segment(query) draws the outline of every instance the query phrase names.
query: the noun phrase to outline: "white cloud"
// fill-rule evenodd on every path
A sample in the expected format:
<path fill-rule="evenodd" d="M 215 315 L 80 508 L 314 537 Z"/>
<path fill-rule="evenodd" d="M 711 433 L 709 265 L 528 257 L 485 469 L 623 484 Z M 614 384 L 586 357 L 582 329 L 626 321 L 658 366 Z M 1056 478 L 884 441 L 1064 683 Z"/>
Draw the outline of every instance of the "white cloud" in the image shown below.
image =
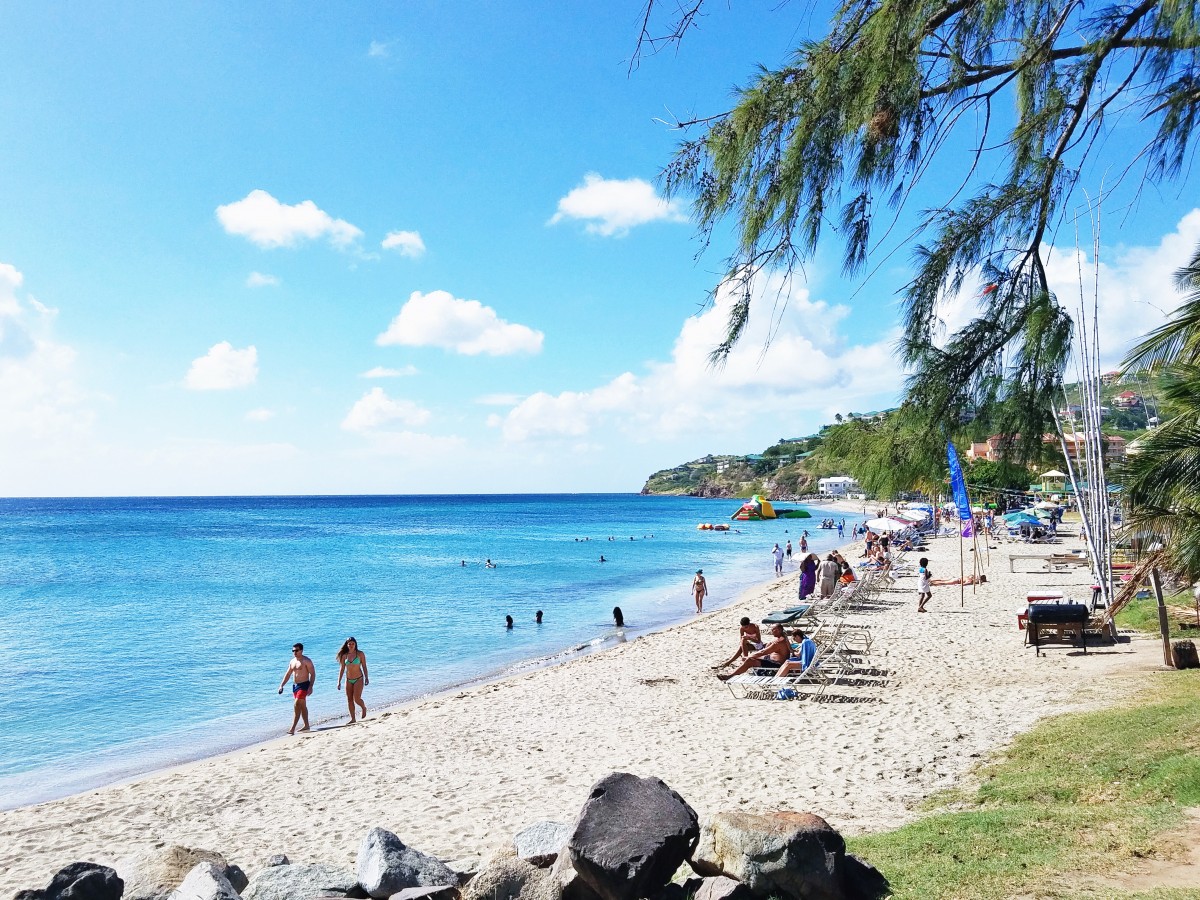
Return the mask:
<path fill-rule="evenodd" d="M 1083 292 L 1090 319 L 1097 278 L 1099 287 L 1099 340 L 1102 369 L 1115 368 L 1140 337 L 1163 323 L 1184 298 L 1174 287 L 1174 273 L 1191 259 L 1200 241 L 1200 209 L 1193 209 L 1180 220 L 1173 231 L 1167 234 L 1154 246 L 1132 246 L 1102 247 L 1098 276 L 1090 254 L 1083 250 L 1050 248 L 1047 254 L 1047 274 L 1058 301 L 1075 316 L 1080 304 L 1080 271 L 1083 277 Z M 1067 372 L 1067 380 L 1075 380 L 1074 368 Z"/>
<path fill-rule="evenodd" d="M 418 374 L 419 370 L 414 366 L 410 364 L 400 368 L 391 368 L 380 366 L 376 366 L 362 373 L 359 377 L 370 379 L 391 378 L 413 376 Z"/>
<path fill-rule="evenodd" d="M 374 387 L 367 391 L 353 406 L 341 424 L 342 429 L 357 432 L 372 432 L 390 423 L 397 422 L 409 427 L 419 427 L 427 423 L 431 417 L 430 412 L 410 400 L 390 398 L 381 387 Z"/>
<path fill-rule="evenodd" d="M 0 263 L 0 316 L 15 317 L 20 311 L 21 305 L 16 296 L 17 289 L 23 285 L 24 275 L 11 264 Z"/>
<path fill-rule="evenodd" d="M 268 248 L 293 246 L 302 241 L 326 238 L 336 247 L 346 247 L 362 237 L 363 232 L 347 221 L 333 218 L 309 199 L 293 205 L 284 204 L 265 191 L 256 188 L 243 199 L 217 208 L 216 213 L 218 219 L 227 233 L 244 237 L 260 247 Z"/>
<path fill-rule="evenodd" d="M 276 276 L 253 271 L 246 279 L 246 286 L 251 288 L 270 287 L 280 286 L 281 280 Z"/>
<path fill-rule="evenodd" d="M 459 299 L 444 291 L 439 290 L 428 293 L 413 292 L 389 326 L 376 340 L 378 345 L 434 346 L 465 355 L 503 355 L 541 352 L 544 334 L 523 325 L 510 323 L 500 318 L 495 310 L 476 301 Z"/>
<path fill-rule="evenodd" d="M 481 405 L 492 406 L 514 406 L 523 399 L 523 395 L 512 393 L 491 393 L 477 397 L 474 402 Z"/>
<path fill-rule="evenodd" d="M 191 390 L 224 390 L 246 387 L 256 382 L 258 371 L 256 347 L 252 345 L 242 350 L 235 349 L 229 342 L 225 341 L 212 346 L 206 354 L 193 361 L 185 378 L 184 385 Z"/>
<path fill-rule="evenodd" d="M 426 247 L 418 231 L 393 231 L 388 233 L 381 243 L 382 249 L 394 250 L 404 257 L 417 258 L 425 253 Z"/>
<path fill-rule="evenodd" d="M 641 179 L 606 179 L 595 173 L 587 173 L 583 183 L 558 201 L 557 211 L 548 224 L 556 224 L 566 219 L 587 221 L 586 231 L 605 236 L 625 235 L 631 227 L 659 220 L 681 222 L 687 220 L 676 200 L 668 201 L 659 197 L 650 183 Z"/>
<path fill-rule="evenodd" d="M 1106 370 L 1116 368 L 1132 345 L 1149 331 L 1164 323 L 1183 298 L 1174 288 L 1174 272 L 1189 261 L 1200 241 L 1200 208 L 1184 215 L 1173 230 L 1151 246 L 1103 246 L 1098 271 L 1088 250 L 1047 245 L 1043 247 L 1049 284 L 1060 304 L 1078 324 L 1080 317 L 1081 282 L 1089 323 L 1093 313 L 1093 304 L 1098 296 L 1101 367 Z M 957 294 L 940 297 L 937 314 L 942 323 L 935 342 L 940 346 L 979 315 L 989 300 L 981 274 L 975 273 Z M 1070 382 L 1078 376 L 1072 363 L 1064 376 Z"/>
<path fill-rule="evenodd" d="M 392 45 L 393 47 L 396 41 L 378 41 L 374 40 L 370 42 L 367 53 L 368 57 L 375 58 L 386 58 L 390 56 Z"/>
<path fill-rule="evenodd" d="M 894 327 L 866 345 L 846 340 L 838 329 L 850 310 L 811 298 L 803 283 L 778 276 L 764 276 L 753 286 L 754 300 L 746 332 L 721 369 L 708 366 L 709 352 L 723 340 L 734 293 L 722 287 L 713 306 L 684 322 L 668 362 L 652 362 L 644 374 L 626 372 L 595 388 L 557 393 L 539 392 L 527 397 L 502 417 L 492 418 L 508 441 L 565 440 L 572 443 L 605 428 L 617 431 L 613 441 L 647 442 L 702 438 L 726 445 L 775 422 L 790 431 L 804 411 L 824 415 L 875 406 L 902 387 L 902 373 L 893 355 Z"/>
<path fill-rule="evenodd" d="M 16 482 L 5 481 L 10 491 L 27 492 L 28 486 L 20 487 L 20 475 L 34 459 L 41 463 L 71 452 L 93 425 L 96 416 L 87 402 L 93 396 L 80 387 L 76 370 L 77 355 L 73 348 L 56 340 L 52 332 L 57 311 L 20 292 L 24 282 L 24 275 L 13 265 L 0 262 L 0 469 L 11 477 L 16 475 Z"/>
<path fill-rule="evenodd" d="M 365 446 L 349 452 L 350 457 L 403 457 L 428 470 L 428 476 L 443 479 L 447 466 L 473 466 L 475 461 L 467 441 L 456 435 L 433 435 L 405 430 L 400 432 L 379 431 L 368 434 Z M 461 484 L 461 480 L 457 479 L 452 483 Z M 464 459 L 463 450 L 468 451 Z"/>
<path fill-rule="evenodd" d="M 256 408 L 247 412 L 244 417 L 246 421 L 253 422 L 264 422 L 274 418 L 276 414 L 273 410 L 266 408 Z"/>

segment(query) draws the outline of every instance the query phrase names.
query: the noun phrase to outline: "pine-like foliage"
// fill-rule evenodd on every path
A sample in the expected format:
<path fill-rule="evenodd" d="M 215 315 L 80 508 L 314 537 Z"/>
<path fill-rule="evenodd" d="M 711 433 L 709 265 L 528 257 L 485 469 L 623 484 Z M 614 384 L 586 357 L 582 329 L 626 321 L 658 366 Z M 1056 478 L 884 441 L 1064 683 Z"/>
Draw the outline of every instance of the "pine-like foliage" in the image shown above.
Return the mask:
<path fill-rule="evenodd" d="M 1200 29 L 1195 1 L 1147 0 L 1131 5 L 1067 0 L 845 0 L 826 38 L 800 46 L 786 66 L 761 70 L 725 114 L 677 124 L 699 134 L 683 142 L 663 174 L 668 193 L 689 196 L 705 243 L 719 223 L 733 224 L 737 242 L 722 282 L 744 289 L 713 360 L 719 363 L 737 341 L 747 320 L 753 277 L 762 270 L 793 269 L 810 257 L 830 230 L 841 238 L 846 274 L 862 272 L 874 247 L 880 212 L 888 226 L 918 185 L 940 205 L 924 212 L 912 238 L 916 274 L 904 290 L 903 359 L 914 369 L 909 398 L 930 422 L 947 431 L 967 407 L 1024 438 L 1016 449 L 1026 458 L 1049 427 L 1048 410 L 1071 345 L 1072 321 L 1049 290 L 1044 245 L 1077 186 L 1080 168 L 1114 116 L 1137 121 L 1145 142 L 1114 147 L 1152 179 L 1172 179 L 1187 160 L 1200 106 Z M 942 343 L 939 304 L 949 295 L 985 288 L 987 312 Z M 702 0 L 681 6 L 676 38 L 693 24 Z M 970 172 L 956 183 L 944 175 L 967 152 Z M 963 121 L 974 128 L 965 152 Z"/>

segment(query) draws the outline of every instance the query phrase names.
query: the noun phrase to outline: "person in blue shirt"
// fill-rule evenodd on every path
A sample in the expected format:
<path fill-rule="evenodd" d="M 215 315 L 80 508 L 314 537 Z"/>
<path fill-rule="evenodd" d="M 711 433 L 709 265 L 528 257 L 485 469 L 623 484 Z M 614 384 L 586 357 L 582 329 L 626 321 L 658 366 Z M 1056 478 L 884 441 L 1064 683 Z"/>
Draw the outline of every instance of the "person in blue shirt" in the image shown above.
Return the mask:
<path fill-rule="evenodd" d="M 779 668 L 777 676 L 782 676 L 790 674 L 800 674 L 804 672 L 812 665 L 817 653 L 817 647 L 814 641 L 799 628 L 792 631 L 792 652 L 787 661 Z"/>

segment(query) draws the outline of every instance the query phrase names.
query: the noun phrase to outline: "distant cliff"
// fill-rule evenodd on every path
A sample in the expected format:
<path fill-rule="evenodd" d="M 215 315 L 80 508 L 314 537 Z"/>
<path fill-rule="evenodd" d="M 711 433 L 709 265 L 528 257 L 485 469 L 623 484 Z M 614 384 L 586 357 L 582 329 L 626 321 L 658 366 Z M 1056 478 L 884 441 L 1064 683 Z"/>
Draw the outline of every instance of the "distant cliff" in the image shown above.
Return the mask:
<path fill-rule="evenodd" d="M 815 491 L 816 479 L 804 469 L 804 461 L 779 465 L 774 459 L 764 466 L 764 459 L 725 456 L 719 457 L 707 456 L 678 466 L 653 473 L 642 488 L 641 494 L 666 495 L 679 495 L 722 498 L 748 497 L 756 493 L 775 498 L 808 494 Z"/>

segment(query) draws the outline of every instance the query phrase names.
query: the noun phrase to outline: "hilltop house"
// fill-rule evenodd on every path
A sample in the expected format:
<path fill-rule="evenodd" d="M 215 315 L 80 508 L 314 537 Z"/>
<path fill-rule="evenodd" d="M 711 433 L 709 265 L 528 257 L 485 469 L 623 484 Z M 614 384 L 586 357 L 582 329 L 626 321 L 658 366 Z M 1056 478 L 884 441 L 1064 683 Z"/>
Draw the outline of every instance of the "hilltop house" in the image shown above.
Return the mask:
<path fill-rule="evenodd" d="M 820 495 L 825 496 L 843 497 L 861 491 L 861 486 L 854 478 L 847 476 L 834 476 L 818 479 L 818 491 Z"/>
<path fill-rule="evenodd" d="M 1141 403 L 1142 399 L 1140 395 L 1132 391 L 1125 391 L 1113 397 L 1112 404 L 1123 409 L 1127 409 L 1135 407 Z"/>
<path fill-rule="evenodd" d="M 1127 442 L 1125 438 L 1115 435 L 1105 435 L 1104 439 L 1106 443 L 1105 458 L 1108 462 L 1123 460 L 1127 453 Z M 1085 447 L 1086 437 L 1083 433 L 1068 432 L 1064 436 L 1068 457 L 1073 460 L 1079 460 L 1086 452 Z M 1042 443 L 1060 447 L 1058 436 L 1054 434 L 1044 434 Z"/>
<path fill-rule="evenodd" d="M 987 438 L 985 442 L 973 442 L 968 449 L 966 455 L 969 460 L 982 459 L 992 461 L 999 461 L 1007 450 L 1019 439 L 1019 435 L 1004 435 L 996 434 Z"/>

